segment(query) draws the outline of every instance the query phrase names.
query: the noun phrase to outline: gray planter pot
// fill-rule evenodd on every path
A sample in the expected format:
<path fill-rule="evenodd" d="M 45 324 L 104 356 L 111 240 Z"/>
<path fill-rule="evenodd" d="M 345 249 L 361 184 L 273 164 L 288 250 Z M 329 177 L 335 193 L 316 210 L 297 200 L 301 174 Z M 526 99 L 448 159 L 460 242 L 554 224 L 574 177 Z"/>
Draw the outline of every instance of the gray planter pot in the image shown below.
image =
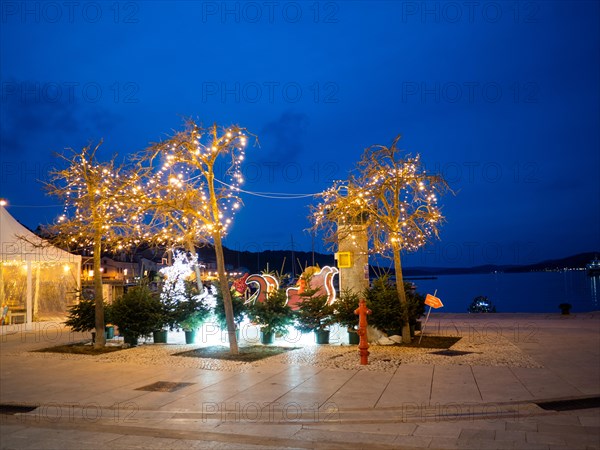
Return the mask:
<path fill-rule="evenodd" d="M 328 330 L 317 330 L 316 332 L 315 330 L 316 343 L 320 345 L 329 344 L 330 338 L 330 331 Z"/>
<path fill-rule="evenodd" d="M 196 330 L 184 330 L 186 344 L 193 344 L 195 343 L 196 335 Z"/>
<path fill-rule="evenodd" d="M 153 339 L 154 343 L 158 344 L 159 343 L 167 343 L 167 334 L 168 334 L 167 330 L 159 330 L 153 332 Z"/>
<path fill-rule="evenodd" d="M 270 345 L 274 343 L 275 334 L 274 332 L 270 332 L 266 333 L 261 331 L 261 343 L 265 345 Z"/>
<path fill-rule="evenodd" d="M 348 336 L 349 344 L 352 345 L 358 345 L 360 342 L 360 337 L 356 331 L 348 331 Z"/>

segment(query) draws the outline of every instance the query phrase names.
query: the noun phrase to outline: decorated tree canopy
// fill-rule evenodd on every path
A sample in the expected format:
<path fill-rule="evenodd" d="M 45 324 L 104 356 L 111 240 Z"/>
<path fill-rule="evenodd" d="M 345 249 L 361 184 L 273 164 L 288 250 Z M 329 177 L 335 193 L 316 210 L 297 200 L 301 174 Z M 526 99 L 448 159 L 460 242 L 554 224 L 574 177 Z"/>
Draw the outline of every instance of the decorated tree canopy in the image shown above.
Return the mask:
<path fill-rule="evenodd" d="M 243 181 L 241 166 L 245 156 L 248 134 L 245 129 L 235 126 L 219 128 L 216 124 L 209 128 L 204 128 L 189 120 L 185 129 L 163 142 L 152 145 L 144 154 L 141 164 L 149 166 L 152 174 L 148 177 L 140 202 L 153 212 L 154 224 L 158 231 L 154 238 L 160 244 L 184 245 L 188 251 L 192 251 L 191 245 L 206 242 L 213 242 L 216 235 L 224 237 L 242 203 L 239 197 L 239 187 Z M 218 173 L 217 161 L 226 164 L 223 173 Z"/>
<path fill-rule="evenodd" d="M 67 167 L 51 171 L 51 180 L 45 185 L 50 194 L 62 200 L 64 204 L 64 211 L 56 223 L 47 230 L 52 236 L 74 248 L 94 247 L 97 243 L 96 239 L 100 236 L 102 249 L 122 249 L 132 244 L 137 244 L 149 238 L 150 234 L 145 226 L 144 206 L 135 201 L 141 188 L 141 181 L 145 175 L 140 168 L 117 164 L 115 156 L 108 162 L 99 162 L 96 156 L 101 144 L 94 147 L 88 146 L 79 151 L 71 150 L 67 153 L 59 155 Z"/>
<path fill-rule="evenodd" d="M 339 181 L 318 196 L 320 201 L 313 209 L 312 217 L 315 230 L 324 230 L 326 239 L 334 246 L 342 239 L 353 239 L 357 229 L 366 232 L 370 251 L 393 260 L 396 277 L 396 286 L 400 303 L 406 304 L 406 296 L 402 275 L 401 251 L 414 251 L 426 244 L 429 240 L 439 237 L 439 227 L 444 219 L 438 204 L 438 197 L 450 189 L 441 175 L 427 173 L 419 155 L 404 154 L 397 146 L 401 136 L 396 136 L 391 146 L 375 145 L 365 150 L 353 175 L 346 181 Z M 403 342 L 410 342 L 409 317 L 405 317 L 403 331 Z"/>
<path fill-rule="evenodd" d="M 415 251 L 433 238 L 438 237 L 438 229 L 444 218 L 438 203 L 438 196 L 448 190 L 447 184 L 440 175 L 427 173 L 419 155 L 414 156 L 408 155 L 403 156 L 397 146 L 399 135 L 390 147 L 376 145 L 365 150 L 355 172 L 348 180 L 335 182 L 330 188 L 318 195 L 320 202 L 313 209 L 312 217 L 315 229 L 324 229 L 326 240 L 335 245 L 340 238 L 352 237 L 353 225 L 362 225 L 366 227 L 369 237 L 370 251 L 380 255 L 393 257 L 392 253 L 395 248 L 408 251 Z"/>

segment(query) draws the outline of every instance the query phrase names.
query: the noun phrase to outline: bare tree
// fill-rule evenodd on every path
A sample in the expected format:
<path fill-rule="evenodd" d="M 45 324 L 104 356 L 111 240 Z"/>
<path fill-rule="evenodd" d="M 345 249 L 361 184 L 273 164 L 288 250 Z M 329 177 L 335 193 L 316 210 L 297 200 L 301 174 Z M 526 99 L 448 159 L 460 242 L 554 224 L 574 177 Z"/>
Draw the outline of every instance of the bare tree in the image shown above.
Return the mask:
<path fill-rule="evenodd" d="M 239 194 L 239 186 L 243 181 L 241 166 L 249 132 L 237 126 L 220 127 L 215 124 L 205 129 L 189 119 L 184 130 L 176 133 L 167 140 L 153 145 L 145 152 L 139 164 L 152 169 L 152 174 L 148 179 L 144 191 L 145 197 L 139 202 L 151 211 L 156 232 L 156 241 L 162 244 L 183 247 L 195 257 L 197 245 L 212 243 L 215 249 L 219 282 L 222 288 L 231 354 L 239 353 L 235 332 L 232 303 L 226 275 L 222 241 L 235 214 L 242 204 Z M 203 290 L 197 265 L 195 270 L 199 290 Z M 223 173 L 218 173 L 220 162 L 224 162 Z"/>
<path fill-rule="evenodd" d="M 95 304 L 95 326 L 96 334 L 95 347 L 99 348 L 105 345 L 104 331 L 105 330 L 102 285 L 101 260 L 102 252 L 108 249 L 123 250 L 132 243 L 140 243 L 145 237 L 146 232 L 141 207 L 132 200 L 137 195 L 143 175 L 138 169 L 126 169 L 124 165 L 117 165 L 115 156 L 108 162 L 98 162 L 96 155 L 101 143 L 94 147 L 88 146 L 79 151 L 71 150 L 57 156 L 67 165 L 62 169 L 55 169 L 50 172 L 50 180 L 45 186 L 48 193 L 64 202 L 64 212 L 55 224 L 49 226 L 47 232 L 54 237 L 54 241 L 59 242 L 71 249 L 90 249 L 93 257 L 93 273 Z"/>
<path fill-rule="evenodd" d="M 375 145 L 366 149 L 357 165 L 356 173 L 344 182 L 338 181 L 330 188 L 319 195 L 321 201 L 312 211 L 313 226 L 314 230 L 325 230 L 325 239 L 334 245 L 340 239 L 351 238 L 356 226 L 365 227 L 368 236 L 370 251 L 393 260 L 396 277 L 397 292 L 405 314 L 402 334 L 403 342 L 411 342 L 406 303 L 406 296 L 402 273 L 401 251 L 415 251 L 433 238 L 438 238 L 439 226 L 444 220 L 437 202 L 439 196 L 450 189 L 441 175 L 427 173 L 419 155 L 404 154 L 397 146 L 401 136 L 397 136 L 393 141 L 391 146 Z"/>

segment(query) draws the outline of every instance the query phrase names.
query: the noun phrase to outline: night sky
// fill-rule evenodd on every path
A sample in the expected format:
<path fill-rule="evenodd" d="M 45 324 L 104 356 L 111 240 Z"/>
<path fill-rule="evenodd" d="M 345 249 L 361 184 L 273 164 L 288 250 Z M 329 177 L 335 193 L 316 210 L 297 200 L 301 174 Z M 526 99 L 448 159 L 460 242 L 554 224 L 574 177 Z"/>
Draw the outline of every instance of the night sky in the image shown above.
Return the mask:
<path fill-rule="evenodd" d="M 101 158 L 138 151 L 181 128 L 185 116 L 204 123 L 239 124 L 259 136 L 260 146 L 247 148 L 244 189 L 255 192 L 316 193 L 328 187 L 332 179 L 345 179 L 367 145 L 388 144 L 401 133 L 404 150 L 420 154 L 429 169 L 443 173 L 457 195 L 442 197 L 446 219 L 439 241 L 406 258 L 408 266 L 464 266 L 480 264 L 522 264 L 600 249 L 600 97 L 600 10 L 598 1 L 466 2 L 155 2 L 37 2 L 1 1 L 1 9 L 1 152 L 0 197 L 8 199 L 10 213 L 30 228 L 52 221 L 62 211 L 56 200 L 46 196 L 39 182 L 57 162 L 53 153 L 104 139 Z M 290 249 L 312 250 L 313 240 L 307 229 L 310 199 L 280 200 L 244 195 L 245 206 L 238 214 L 225 245 L 240 250 Z M 317 236 L 313 248 L 324 252 L 325 246 Z"/>

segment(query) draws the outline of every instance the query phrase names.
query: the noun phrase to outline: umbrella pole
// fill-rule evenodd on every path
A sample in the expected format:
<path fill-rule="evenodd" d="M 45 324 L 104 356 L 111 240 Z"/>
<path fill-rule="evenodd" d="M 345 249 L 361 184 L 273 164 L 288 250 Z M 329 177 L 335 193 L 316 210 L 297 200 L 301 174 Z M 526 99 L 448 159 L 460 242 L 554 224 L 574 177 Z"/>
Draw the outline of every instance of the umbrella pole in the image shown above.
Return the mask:
<path fill-rule="evenodd" d="M 426 318 L 425 322 L 421 330 L 420 336 L 418 344 L 420 345 L 425 329 L 429 318 L 432 308 L 430 305 L 429 308 Z M 434 292 L 433 296 L 435 297 L 437 293 L 437 288 Z"/>

